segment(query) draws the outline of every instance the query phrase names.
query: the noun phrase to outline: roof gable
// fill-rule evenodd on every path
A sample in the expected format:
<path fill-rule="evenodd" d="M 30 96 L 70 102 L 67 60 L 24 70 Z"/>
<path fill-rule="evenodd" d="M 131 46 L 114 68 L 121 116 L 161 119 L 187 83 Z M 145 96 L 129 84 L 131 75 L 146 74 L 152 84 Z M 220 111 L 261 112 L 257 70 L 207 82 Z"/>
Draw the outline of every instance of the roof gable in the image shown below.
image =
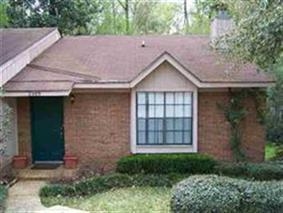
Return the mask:
<path fill-rule="evenodd" d="M 201 81 L 193 74 L 185 68 L 183 66 L 178 60 L 169 53 L 165 51 L 159 56 L 143 70 L 131 81 L 130 86 L 131 87 L 133 88 L 154 71 L 155 71 L 157 67 L 166 62 L 170 64 L 172 66 L 181 74 L 187 79 L 195 85 L 195 86 L 200 87 L 201 85 Z"/>

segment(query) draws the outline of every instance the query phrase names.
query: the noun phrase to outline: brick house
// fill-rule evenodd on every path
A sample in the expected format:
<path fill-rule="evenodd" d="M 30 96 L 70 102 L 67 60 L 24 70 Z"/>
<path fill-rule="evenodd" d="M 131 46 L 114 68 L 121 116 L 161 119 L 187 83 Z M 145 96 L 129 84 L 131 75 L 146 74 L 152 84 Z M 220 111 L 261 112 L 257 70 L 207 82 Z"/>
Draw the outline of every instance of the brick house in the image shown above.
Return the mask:
<path fill-rule="evenodd" d="M 44 37 L 56 34 L 58 38 L 56 42 L 50 42 L 46 50 L 15 73 L 3 84 L 5 91 L 3 100 L 14 103 L 16 127 L 14 131 L 17 136 L 15 144 L 17 154 L 28 157 L 30 163 L 45 162 L 62 162 L 64 156 L 69 155 L 78 157 L 80 165 L 95 165 L 111 170 L 118 159 L 123 156 L 138 153 L 206 153 L 222 160 L 233 160 L 229 143 L 230 131 L 229 125 L 217 104 L 229 101 L 229 91 L 248 88 L 259 88 L 264 90 L 274 82 L 271 77 L 262 72 L 258 72 L 256 67 L 249 64 L 235 66 L 215 52 L 210 43 L 210 38 L 206 36 L 84 36 L 59 38 L 57 29 L 50 29 L 49 33 Z M 245 103 L 249 113 L 244 121 L 243 148 L 251 161 L 259 162 L 264 159 L 265 130 L 263 126 L 257 122 L 255 104 L 250 98 Z"/>

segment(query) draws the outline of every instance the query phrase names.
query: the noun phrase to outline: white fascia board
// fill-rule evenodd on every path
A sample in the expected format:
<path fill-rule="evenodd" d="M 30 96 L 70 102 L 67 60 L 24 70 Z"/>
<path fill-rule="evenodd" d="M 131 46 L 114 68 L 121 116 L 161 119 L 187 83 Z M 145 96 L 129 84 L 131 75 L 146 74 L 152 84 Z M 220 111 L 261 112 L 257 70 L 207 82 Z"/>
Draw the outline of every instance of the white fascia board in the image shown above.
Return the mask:
<path fill-rule="evenodd" d="M 210 82 L 208 83 L 201 83 L 200 89 L 201 88 L 235 88 L 266 88 L 272 86 L 274 86 L 275 83 L 271 82 L 250 82 L 246 83 L 236 82 L 218 83 L 214 83 Z"/>
<path fill-rule="evenodd" d="M 198 88 L 213 89 L 220 88 L 218 89 L 227 88 L 265 88 L 269 87 L 274 86 L 275 83 L 269 82 L 263 83 L 265 82 L 254 82 L 242 83 L 238 82 L 232 83 L 234 82 L 220 83 L 214 83 L 208 82 L 210 83 L 204 82 L 206 83 L 199 83 L 195 84 Z M 77 89 L 130 89 L 135 87 L 135 82 L 130 82 L 132 83 L 87 83 L 89 84 L 81 83 L 75 83 L 74 88 Z"/>
<path fill-rule="evenodd" d="M 0 66 L 0 87 L 4 86 L 3 85 L 17 74 L 29 63 L 35 58 L 52 45 L 57 41 L 59 40 L 61 36 L 57 29 L 54 29 L 54 30 L 40 40 L 35 43 L 31 46 L 13 58 L 6 62 Z"/>
<path fill-rule="evenodd" d="M 53 96 L 69 96 L 71 92 L 72 91 L 51 91 L 49 92 L 6 92 L 1 96 L 4 97 L 36 97 Z"/>
<path fill-rule="evenodd" d="M 128 89 L 130 88 L 130 84 L 128 83 L 114 83 L 110 82 L 112 83 L 87 83 L 89 84 L 81 83 L 75 83 L 74 88 L 75 89 L 117 89 L 115 88 L 122 89 Z"/>

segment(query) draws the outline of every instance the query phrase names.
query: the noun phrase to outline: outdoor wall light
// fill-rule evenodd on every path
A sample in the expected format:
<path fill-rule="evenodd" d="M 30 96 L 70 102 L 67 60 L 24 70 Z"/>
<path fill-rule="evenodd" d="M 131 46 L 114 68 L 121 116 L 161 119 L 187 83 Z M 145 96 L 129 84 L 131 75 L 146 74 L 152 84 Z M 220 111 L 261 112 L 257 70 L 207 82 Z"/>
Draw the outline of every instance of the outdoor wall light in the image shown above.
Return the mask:
<path fill-rule="evenodd" d="M 70 101 L 72 105 L 75 101 L 75 97 L 74 94 L 71 94 L 70 97 Z"/>

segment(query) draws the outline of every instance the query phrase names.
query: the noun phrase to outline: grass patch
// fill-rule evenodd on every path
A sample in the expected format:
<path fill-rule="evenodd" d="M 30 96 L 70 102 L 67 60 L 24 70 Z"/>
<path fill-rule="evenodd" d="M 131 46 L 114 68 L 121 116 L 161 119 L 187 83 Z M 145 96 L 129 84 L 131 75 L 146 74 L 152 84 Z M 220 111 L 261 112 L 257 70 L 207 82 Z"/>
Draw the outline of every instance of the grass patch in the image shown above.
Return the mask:
<path fill-rule="evenodd" d="M 44 206 L 48 206 L 59 205 L 63 205 L 88 211 L 93 212 L 121 212 L 125 213 L 130 212 L 170 212 L 170 201 L 171 189 L 166 187 L 133 187 L 131 188 L 127 188 L 117 189 L 87 197 L 79 198 L 72 198 L 57 196 L 59 197 L 42 197 L 41 200 Z"/>
<path fill-rule="evenodd" d="M 283 145 L 278 145 L 274 143 L 267 143 L 265 147 L 265 160 L 271 160 L 281 157 L 283 157 Z"/>

